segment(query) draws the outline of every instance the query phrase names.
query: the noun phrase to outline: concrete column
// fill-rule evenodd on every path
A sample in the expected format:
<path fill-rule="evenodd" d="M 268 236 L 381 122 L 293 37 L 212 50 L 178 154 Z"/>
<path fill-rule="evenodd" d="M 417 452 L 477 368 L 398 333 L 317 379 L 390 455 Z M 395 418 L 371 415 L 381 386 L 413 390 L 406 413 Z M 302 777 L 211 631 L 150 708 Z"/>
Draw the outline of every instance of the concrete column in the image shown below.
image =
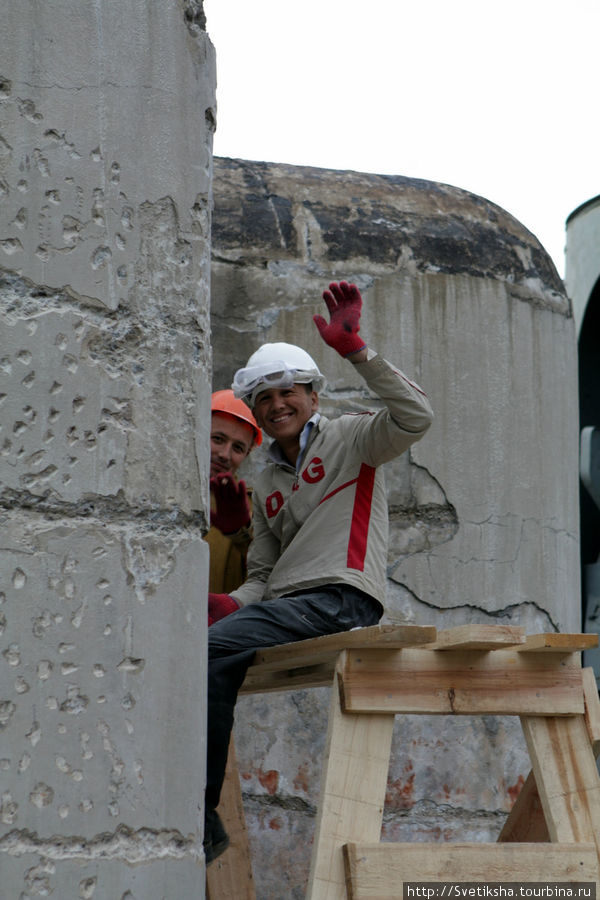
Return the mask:
<path fill-rule="evenodd" d="M 0 862 L 4 897 L 164 898 L 204 896 L 204 874 L 200 847 L 204 777 L 205 656 L 208 555 L 202 536 L 207 514 L 208 433 L 211 357 L 208 325 L 210 221 L 215 78 L 214 50 L 203 28 L 202 4 L 170 0 L 155 4 L 139 0 L 8 0 L 0 33 L 0 400 L 1 531 L 0 640 Z"/>

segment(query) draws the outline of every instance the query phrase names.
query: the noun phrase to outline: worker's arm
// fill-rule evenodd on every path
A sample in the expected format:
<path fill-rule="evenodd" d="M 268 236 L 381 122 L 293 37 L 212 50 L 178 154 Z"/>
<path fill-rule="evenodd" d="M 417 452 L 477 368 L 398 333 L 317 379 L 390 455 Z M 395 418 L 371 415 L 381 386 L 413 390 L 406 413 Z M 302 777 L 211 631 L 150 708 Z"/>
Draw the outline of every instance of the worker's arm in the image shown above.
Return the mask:
<path fill-rule="evenodd" d="M 280 554 L 279 542 L 266 523 L 263 503 L 257 502 L 254 505 L 253 526 L 254 536 L 249 548 L 247 559 L 248 576 L 245 582 L 231 594 L 240 605 L 245 605 L 261 601 L 270 574 Z"/>

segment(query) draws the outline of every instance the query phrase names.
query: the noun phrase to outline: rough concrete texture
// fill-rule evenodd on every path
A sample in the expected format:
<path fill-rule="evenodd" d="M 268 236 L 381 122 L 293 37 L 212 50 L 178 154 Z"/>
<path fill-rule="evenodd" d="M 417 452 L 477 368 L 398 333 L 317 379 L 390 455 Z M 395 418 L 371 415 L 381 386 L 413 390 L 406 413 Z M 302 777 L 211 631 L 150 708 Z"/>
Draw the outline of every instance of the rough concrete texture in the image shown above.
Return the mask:
<path fill-rule="evenodd" d="M 576 342 L 571 307 L 550 258 L 532 234 L 505 211 L 484 199 L 450 186 L 402 178 L 225 159 L 215 159 L 211 307 L 215 389 L 229 385 L 232 373 L 262 341 L 291 341 L 307 348 L 329 380 L 321 402 L 325 414 L 376 406 L 351 367 L 320 341 L 311 316 L 324 310 L 320 294 L 329 281 L 345 278 L 358 284 L 364 296 L 362 330 L 369 344 L 416 379 L 430 395 L 436 418 L 426 438 L 387 468 L 391 523 L 387 621 L 447 627 L 470 622 L 522 624 L 529 631 L 580 630 L 577 494 L 578 466 Z M 383 832 L 385 840 L 494 840 L 530 767 L 517 718 L 412 717 L 397 721 Z M 327 689 L 241 699 L 237 713 L 236 744 L 255 860 L 254 872 L 260 900 L 304 896 L 327 717 Z M 264 462 L 263 450 L 254 452 L 245 472 L 250 480 Z"/>
<path fill-rule="evenodd" d="M 202 535 L 207 522 L 208 420 L 210 385 L 209 305 L 211 177 L 215 79 L 214 52 L 205 32 L 202 4 L 172 0 L 156 5 L 143 2 L 10 2 L 5 9 L 0 44 L 0 173 L 1 447 L 0 525 L 3 560 L 0 592 L 0 860 L 3 898 L 42 896 L 155 898 L 203 896 L 202 823 L 206 609 L 208 554 Z"/>
<path fill-rule="evenodd" d="M 70 858 L 67 851 L 57 860 L 49 856 L 27 868 L 22 877 L 24 893 L 11 895 L 17 898 L 59 897 L 63 900 L 139 900 L 160 896 L 168 900 L 172 897 L 196 899 L 204 895 L 198 891 L 198 867 L 193 860 L 182 858 L 185 848 L 178 846 L 178 836 L 174 835 L 170 858 L 162 859 L 160 853 L 153 853 L 154 859 L 148 860 L 149 850 L 154 851 L 155 835 L 141 835 L 140 856 L 146 857 L 144 865 L 134 867 L 122 859 L 115 858 L 123 855 L 121 848 L 127 836 L 118 834 L 110 839 L 102 835 L 96 852 L 84 857 L 80 850 Z M 2 859 L 2 873 L 3 883 L 13 884 L 20 877 L 18 860 L 9 856 Z M 159 893 L 158 885 L 176 885 L 175 893 Z"/>

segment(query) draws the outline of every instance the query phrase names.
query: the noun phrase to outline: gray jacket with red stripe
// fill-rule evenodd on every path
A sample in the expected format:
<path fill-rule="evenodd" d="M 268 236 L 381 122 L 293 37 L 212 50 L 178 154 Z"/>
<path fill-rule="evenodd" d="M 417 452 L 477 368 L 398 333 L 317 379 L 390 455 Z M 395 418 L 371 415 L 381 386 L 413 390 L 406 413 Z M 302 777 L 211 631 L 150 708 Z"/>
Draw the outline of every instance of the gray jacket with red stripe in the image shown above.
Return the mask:
<path fill-rule="evenodd" d="M 286 462 L 272 462 L 257 478 L 253 493 L 254 537 L 248 553 L 248 579 L 231 594 L 243 605 L 326 584 L 345 583 L 355 586 L 383 603 L 385 598 L 388 527 L 388 512 L 382 464 L 400 455 L 425 434 L 433 417 L 428 399 L 418 387 L 381 357 L 369 350 L 369 359 L 354 366 L 370 388 L 386 405 L 376 413 L 344 415 L 332 420 L 321 417 L 311 431 L 299 471 Z"/>

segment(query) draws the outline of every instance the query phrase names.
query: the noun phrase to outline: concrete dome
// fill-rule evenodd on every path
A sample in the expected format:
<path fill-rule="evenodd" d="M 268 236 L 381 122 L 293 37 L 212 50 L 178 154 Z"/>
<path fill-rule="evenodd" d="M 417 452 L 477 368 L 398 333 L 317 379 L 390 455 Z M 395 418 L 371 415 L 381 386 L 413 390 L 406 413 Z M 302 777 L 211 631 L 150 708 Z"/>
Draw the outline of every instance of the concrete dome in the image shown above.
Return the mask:
<path fill-rule="evenodd" d="M 419 270 L 490 277 L 514 283 L 530 284 L 532 279 L 550 299 L 564 295 L 564 288 L 552 261 L 536 237 L 509 213 L 484 198 L 457 187 L 419 179 L 230 159 L 214 158 L 213 255 L 218 258 L 256 261 L 314 256 L 332 263 L 366 258 L 372 266 L 414 267 Z M 319 247 L 310 247 L 310 222 L 318 225 L 320 236 Z"/>

